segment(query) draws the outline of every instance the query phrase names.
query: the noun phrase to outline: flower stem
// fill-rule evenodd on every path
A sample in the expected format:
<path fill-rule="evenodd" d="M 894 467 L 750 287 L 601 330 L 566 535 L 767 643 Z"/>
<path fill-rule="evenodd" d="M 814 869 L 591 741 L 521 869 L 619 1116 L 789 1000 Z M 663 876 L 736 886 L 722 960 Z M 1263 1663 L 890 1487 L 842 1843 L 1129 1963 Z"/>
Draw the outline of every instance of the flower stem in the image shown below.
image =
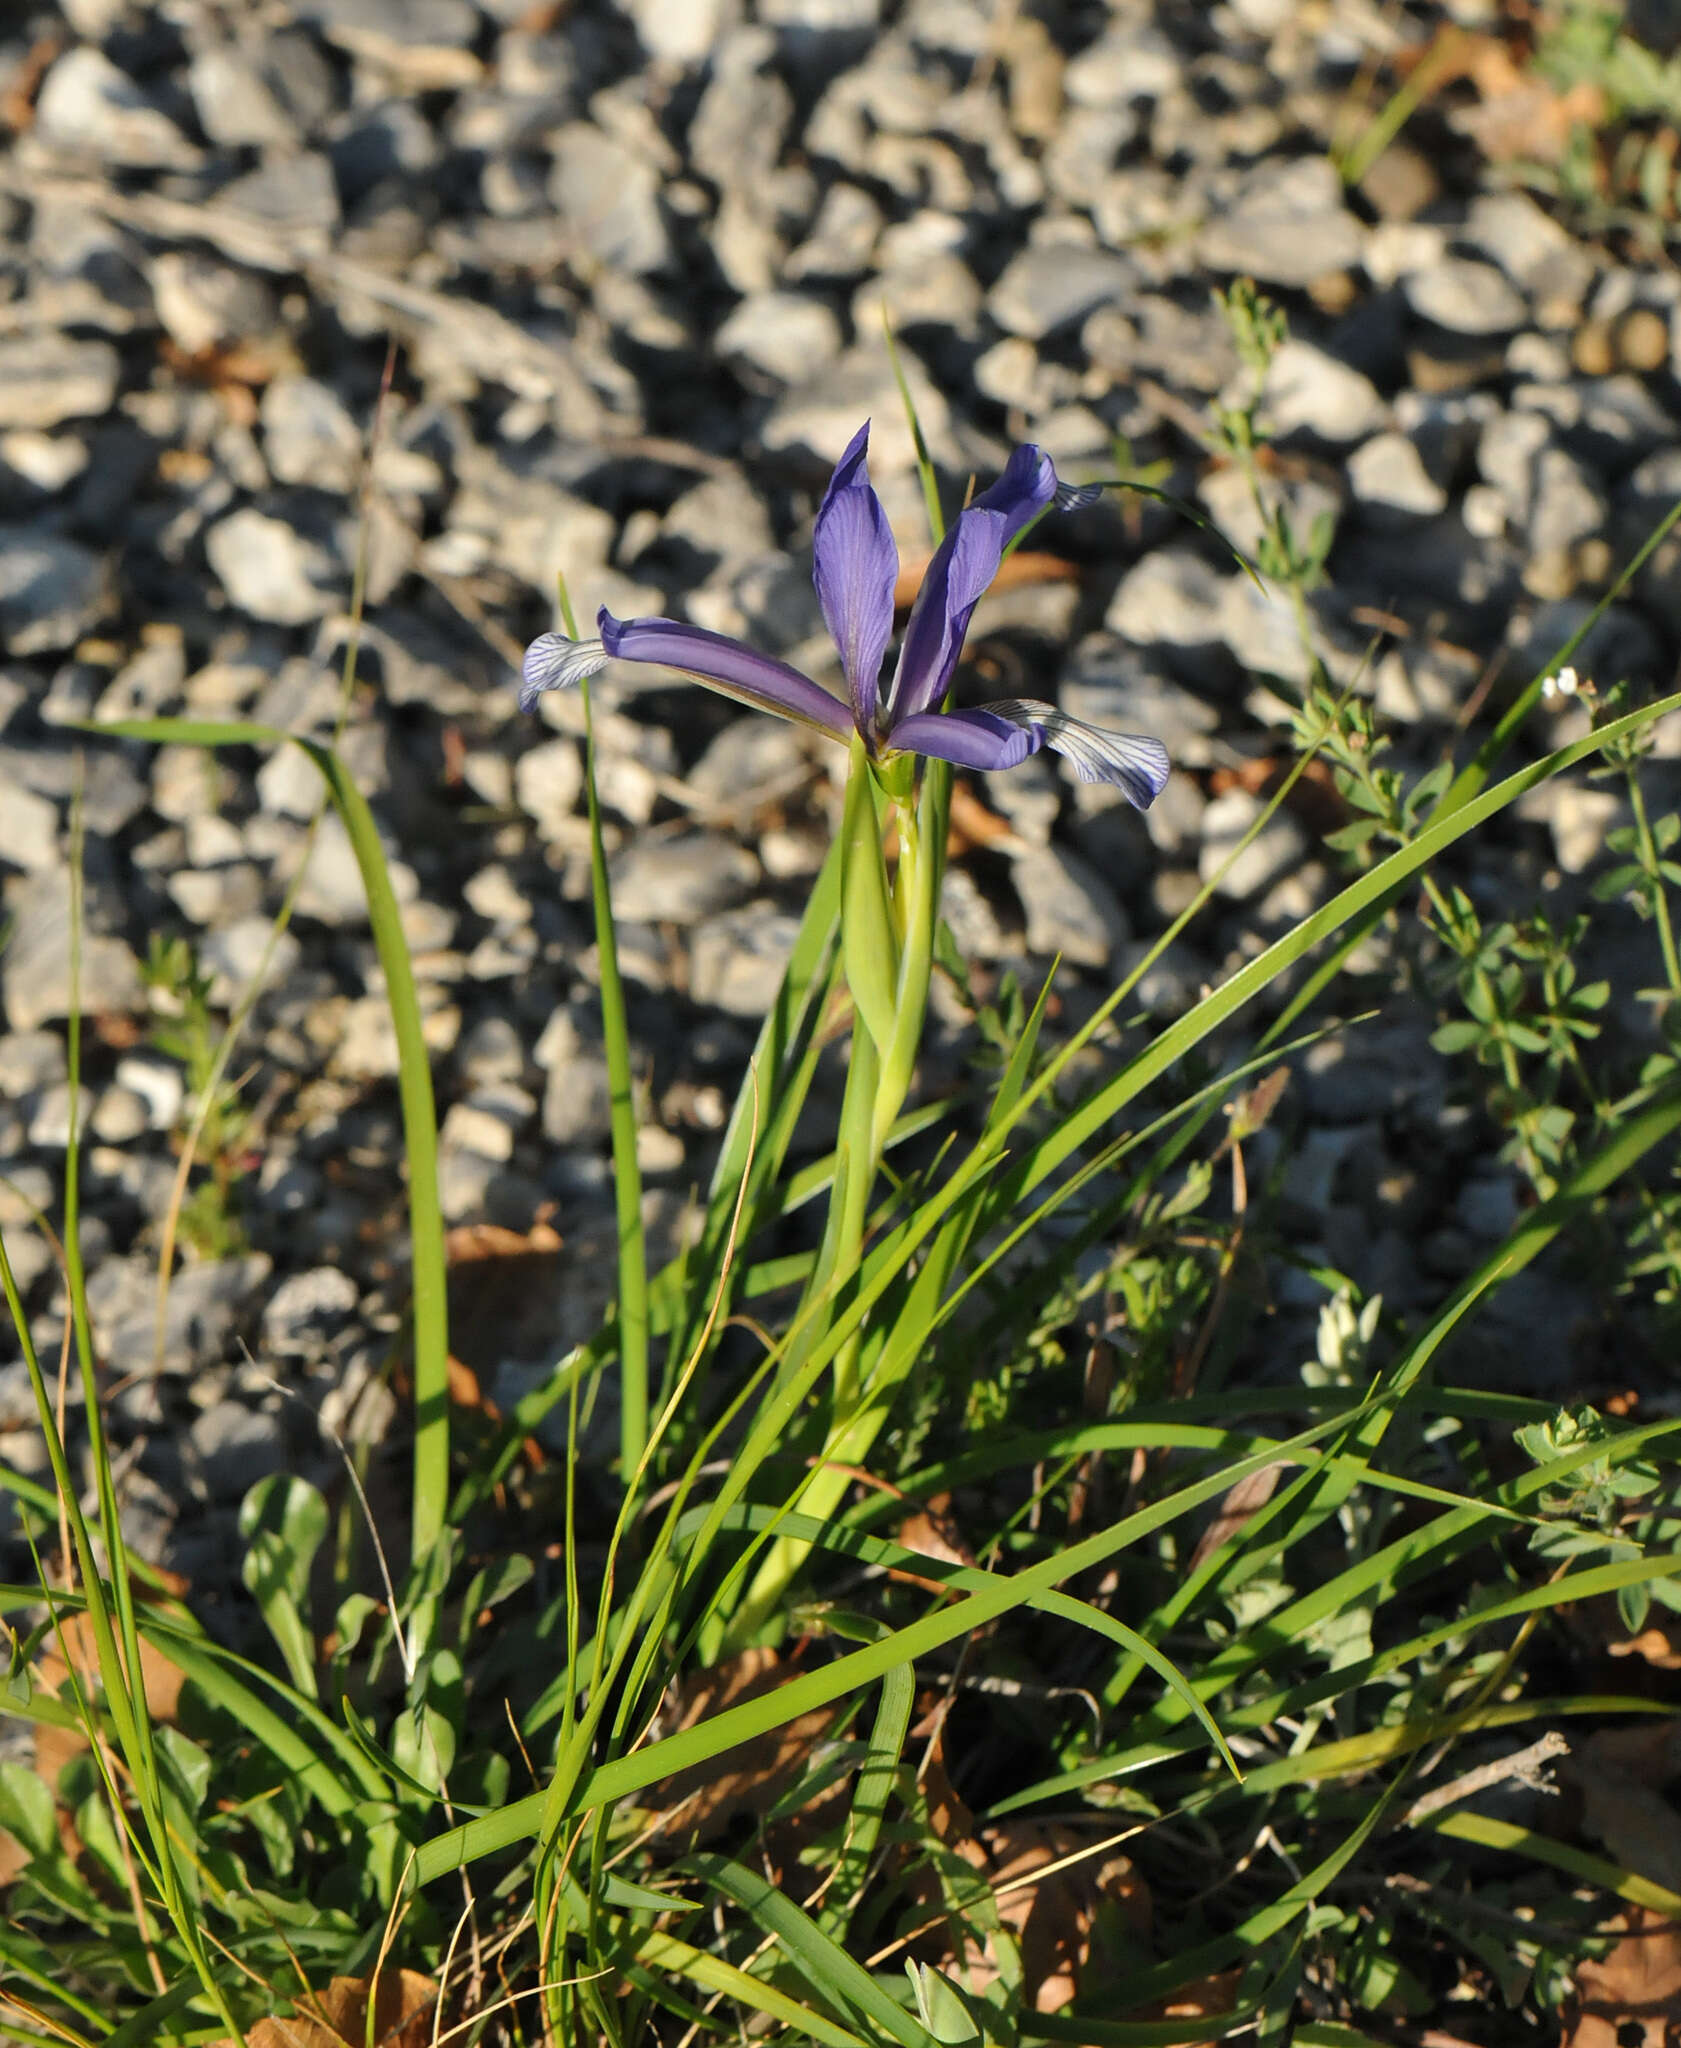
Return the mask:
<path fill-rule="evenodd" d="M 911 1088 L 926 1010 L 937 926 L 950 773 L 935 763 L 920 789 L 894 790 L 899 853 L 891 890 L 887 884 L 880 817 L 871 787 L 848 789 L 846 858 L 852 870 L 843 888 L 843 948 L 849 976 L 868 980 L 867 997 L 854 982 L 855 1017 L 851 1061 L 838 1134 L 836 1171 L 821 1249 L 796 1321 L 802 1330 L 798 1354 L 784 1360 L 783 1372 L 793 1371 L 826 1326 L 837 1296 L 859 1269 L 885 1142 Z M 834 1512 L 851 1481 L 846 1467 L 866 1452 L 885 1420 L 891 1396 L 872 1386 L 864 1331 L 854 1332 L 835 1357 L 822 1456 L 790 1505 L 821 1520 Z M 781 1629 L 786 1592 L 810 1553 L 810 1541 L 786 1535 L 772 1542 L 730 1623 L 723 1648 L 730 1653 Z M 872 774 L 860 748 L 853 764 L 854 777 Z M 891 961 L 891 988 L 883 990 L 881 967 Z"/>

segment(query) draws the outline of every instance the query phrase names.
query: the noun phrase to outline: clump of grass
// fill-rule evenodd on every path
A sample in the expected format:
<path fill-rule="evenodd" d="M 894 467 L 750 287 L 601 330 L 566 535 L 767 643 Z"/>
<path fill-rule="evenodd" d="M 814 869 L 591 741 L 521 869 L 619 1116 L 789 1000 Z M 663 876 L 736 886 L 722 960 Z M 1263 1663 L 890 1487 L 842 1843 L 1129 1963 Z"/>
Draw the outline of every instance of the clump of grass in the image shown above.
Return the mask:
<path fill-rule="evenodd" d="M 1554 1617 L 1605 1599 L 1632 1630 L 1675 1601 L 1676 1428 L 1451 1384 L 1448 1347 L 1527 1266 L 1565 1243 L 1591 1242 L 1642 1313 L 1668 1314 L 1678 1293 L 1672 821 L 1646 811 L 1643 738 L 1681 699 L 1634 705 L 1605 678 L 1590 731 L 1512 767 L 1541 676 L 1466 761 L 1398 770 L 1368 704 L 1314 664 L 1309 597 L 1335 556 L 1266 505 L 1266 570 L 1295 604 L 1310 673 L 1293 706 L 1296 758 L 1273 804 L 1317 761 L 1346 804 L 1344 885 L 1166 1028 L 1149 1030 L 1131 1002 L 1147 959 L 1074 1029 L 1053 1030 L 1052 989 L 1001 991 L 980 1014 L 968 1097 L 919 1102 L 798 1169 L 789 1160 L 826 1040 L 847 1018 L 849 897 L 837 854 L 820 873 L 722 1140 L 695 1243 L 658 1272 L 621 1204 L 619 1305 L 469 1461 L 452 1452 L 431 1082 L 403 937 L 373 820 L 333 747 L 303 740 L 359 858 L 400 1046 L 414 1269 L 409 1546 L 329 1544 L 330 1504 L 295 1475 L 267 1479 L 243 1504 L 244 1578 L 274 1644 L 266 1660 L 233 1654 L 125 1551 L 73 1249 L 71 1289 L 99 1514 L 84 1522 L 64 1419 L 0 1251 L 0 1272 L 35 1386 L 55 1484 L 0 1473 L 37 1550 L 39 1583 L 6 1589 L 18 1636 L 3 1704 L 42 1740 L 82 1740 L 56 1773 L 0 1762 L 0 1823 L 20 1846 L 0 1942 L 0 2035 L 15 2041 L 278 2043 L 277 2010 L 348 2041 L 702 2041 L 1171 2043 L 1244 2031 L 1342 2048 L 1432 2012 L 1449 1984 L 1515 2040 L 1553 2011 L 1613 1899 L 1681 1911 L 1661 1884 L 1562 1835 L 1547 1808 L 1490 1810 L 1485 1788 L 1524 1783 L 1559 1740 L 1651 1709 L 1575 1686 Z M 1503 1239 L 1409 1323 L 1323 1265 L 1310 1273 L 1320 1310 L 1293 1382 L 1251 1386 L 1239 1369 L 1277 1279 L 1301 1261 L 1280 1230 L 1267 1148 L 1287 1118 L 1290 1061 L 1333 1028 L 1363 940 L 1386 919 L 1440 1011 L 1436 1049 L 1499 1132 L 1533 1197 Z M 1580 767 L 1620 778 L 1632 816 L 1601 886 L 1653 939 L 1655 1048 L 1599 1031 L 1625 992 L 1599 993 L 1575 918 L 1484 920 L 1452 864 L 1526 793 Z M 616 1466 L 587 1465 L 579 1449 L 586 1404 L 612 1375 L 625 1419 Z M 157 721 L 117 728 L 133 739 L 247 747 L 289 743 L 265 728 Z M 1226 301 L 1257 391 L 1282 324 L 1255 294 Z M 1215 420 L 1210 439 L 1262 489 L 1254 405 Z M 623 1004 L 603 972 L 603 1025 L 626 1096 L 634 1065 Z M 590 801 L 603 964 L 613 951 L 591 758 Z M 539 1465 L 525 1439 L 559 1410 L 572 1454 Z M 850 1238 L 798 1228 L 814 1204 L 845 1207 Z M 65 1241 L 75 1247 L 77 1140 L 71 1142 Z M 228 1045 L 191 1071 L 218 1086 Z"/>

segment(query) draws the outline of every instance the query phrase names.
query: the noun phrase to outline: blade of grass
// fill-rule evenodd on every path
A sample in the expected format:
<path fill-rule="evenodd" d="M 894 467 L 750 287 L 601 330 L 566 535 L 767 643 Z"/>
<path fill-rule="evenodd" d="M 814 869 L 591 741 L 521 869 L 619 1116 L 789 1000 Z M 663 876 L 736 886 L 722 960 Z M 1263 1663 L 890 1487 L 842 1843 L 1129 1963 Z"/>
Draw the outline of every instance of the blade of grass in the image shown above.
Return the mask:
<path fill-rule="evenodd" d="M 725 1710 L 693 1729 L 675 1734 L 590 1773 L 573 1796 L 573 1812 L 614 1801 L 878 1680 L 896 1665 L 928 1654 L 1099 1564 L 1132 1543 L 1228 1490 L 1233 1483 L 1270 1462 L 1277 1453 L 1267 1450 L 1179 1490 L 1052 1557 L 991 1584 L 873 1644 L 846 1654 L 822 1669 L 796 1676 L 768 1697 Z M 418 1883 L 532 1835 L 542 1816 L 548 1794 L 539 1791 L 484 1819 L 433 1837 L 417 1851 L 415 1870 Z M 1307 1449 L 1342 1426 L 1341 1417 L 1288 1438 L 1277 1448 L 1285 1454 Z"/>
<path fill-rule="evenodd" d="M 727 1529 L 755 1531 L 772 1527 L 809 1546 L 823 1547 L 877 1568 L 914 1574 L 960 1591 L 975 1592 L 997 1582 L 998 1575 L 925 1555 L 862 1533 L 839 1522 L 785 1509 L 746 1504 L 733 1509 L 723 1525 Z M 1025 1606 L 1085 1628 L 1126 1650 L 1153 1670 L 1197 1718 L 1234 1777 L 1242 1777 L 1223 1735 L 1184 1676 L 1151 1642 L 1098 1607 L 1056 1591 L 1039 1591 L 1026 1597 Z M 697 1513 L 689 1520 L 698 1528 L 703 1518 Z"/>
<path fill-rule="evenodd" d="M 850 1808 L 846 1838 L 835 1865 L 829 1899 L 817 1918 L 828 1937 L 838 1941 L 845 1933 L 875 1851 L 905 1747 L 915 1701 L 916 1685 L 914 1669 L 907 1663 L 893 1668 L 883 1676 L 881 1696 L 865 1759 L 858 1770 Z"/>
<path fill-rule="evenodd" d="M 762 1876 L 725 1857 L 700 1853 L 686 1859 L 686 1866 L 741 1906 L 762 1930 L 773 1937 L 783 1958 L 831 2005 L 876 2028 L 906 2048 L 926 2048 L 926 2037 L 919 2023 L 895 2002 L 860 1964 L 835 1942 L 797 1905 Z"/>
<path fill-rule="evenodd" d="M 809 2038 L 827 2048 L 870 2048 L 861 2036 L 792 2000 L 769 1983 L 751 1976 L 721 1959 L 665 1933 L 647 1933 L 633 1938 L 633 1952 L 646 1968 L 682 1974 L 707 1989 L 718 1992 L 791 2028 L 795 2039 Z"/>
<path fill-rule="evenodd" d="M 1481 1848 L 1503 1850 L 1555 1868 L 1581 1883 L 1593 1885 L 1634 1905 L 1644 1906 L 1671 1919 L 1681 1919 L 1681 1894 L 1616 1864 L 1528 1828 L 1485 1815 L 1460 1810 L 1435 1813 L 1418 1824 L 1428 1832 Z"/>
<path fill-rule="evenodd" d="M 908 422 L 932 540 L 936 548 L 945 535 L 945 522 L 939 494 L 937 475 L 901 360 L 890 316 L 884 303 L 883 310 L 883 330 L 891 369 Z"/>
<path fill-rule="evenodd" d="M 398 1045 L 400 1098 L 407 1165 L 412 1268 L 415 1408 L 411 1516 L 411 1559 L 415 1573 L 422 1573 L 447 1524 L 449 1471 L 448 1316 L 443 1220 L 438 1189 L 436 1111 L 417 988 L 398 906 L 373 813 L 335 750 L 314 740 L 258 724 L 156 719 L 86 724 L 79 729 L 158 744 L 272 747 L 287 743 L 300 747 L 317 768 L 349 837 L 360 872 Z M 435 1626 L 437 1601 L 433 1595 L 409 1621 L 416 1655 L 428 1646 Z"/>
<path fill-rule="evenodd" d="M 1483 789 L 1503 753 L 1532 711 L 1547 676 L 1569 661 L 1611 605 L 1615 603 L 1681 517 L 1681 502 L 1679 498 L 1575 628 L 1498 720 L 1470 763 L 1457 775 L 1430 814 L 1432 823 L 1452 813 Z M 1322 961 L 1289 1000 L 1270 1028 L 1268 1036 L 1283 1034 L 1314 1003 L 1335 978 L 1350 955 L 1358 948 L 1399 900 L 1404 888 L 1400 885 L 1361 912 L 1326 960 Z"/>
<path fill-rule="evenodd" d="M 199 1983 L 233 2036 L 244 2046 L 188 1904 L 169 1835 L 140 1656 L 136 1609 L 93 1355 L 80 1229 L 82 822 L 79 792 L 73 805 L 70 871 L 70 1010 L 67 1033 L 68 1133 L 66 1149 L 63 1241 L 72 1338 L 81 1381 L 101 1534 L 111 1576 L 103 1577 L 4 1245 L 0 1242 L 0 1282 L 20 1340 L 62 1512 L 74 1545 L 106 1705 L 148 1838 L 143 1844 L 129 1827 L 127 1809 L 113 1781 L 104 1737 L 84 1700 L 85 1723 L 123 1846 L 123 1858 L 141 1860 L 188 1954 Z M 159 1967 L 132 1863 L 128 1864 L 137 1922 L 154 1973 Z M 60 1650 L 80 1698 L 82 1688 L 60 1630 Z M 57 1611 L 43 1575 L 42 1586 L 57 1622 Z"/>
<path fill-rule="evenodd" d="M 609 1110 L 617 1229 L 621 1476 L 628 1490 L 639 1467 L 647 1439 L 649 1407 L 649 1324 L 648 1279 L 628 1016 L 619 962 L 599 803 L 595 740 L 588 678 L 580 683 L 585 739 L 585 793 L 590 842 L 592 908 L 597 944 L 600 1006 L 609 1089 Z M 557 577 L 559 611 L 568 638 L 579 637 L 564 575 Z"/>
<path fill-rule="evenodd" d="M 824 1335 L 763 1413 L 714 1504 L 720 1515 L 739 1498 L 771 1443 L 778 1441 L 829 1363 L 867 1321 L 879 1320 L 879 1305 L 927 1238 L 964 1228 L 961 1214 L 948 1230 L 948 1220 L 970 1200 L 978 1179 L 998 1175 L 989 1206 L 997 1214 L 1016 1214 L 1032 1188 L 1135 1097 L 1339 925 L 1377 898 L 1399 876 L 1415 872 L 1437 853 L 1564 767 L 1681 705 L 1680 692 L 1564 748 L 1489 790 L 1358 880 L 1214 991 L 1074 1109 L 1058 1117 L 1010 1171 L 1002 1171 L 1007 1130 L 984 1132 L 967 1158 L 914 1213 L 874 1244 L 847 1305 L 833 1315 Z M 1021 1097 L 1016 1122 L 1045 1096 L 1114 1006 L 1112 997 L 1056 1052 Z M 902 1319 L 894 1341 L 915 1345 L 928 1333 Z"/>

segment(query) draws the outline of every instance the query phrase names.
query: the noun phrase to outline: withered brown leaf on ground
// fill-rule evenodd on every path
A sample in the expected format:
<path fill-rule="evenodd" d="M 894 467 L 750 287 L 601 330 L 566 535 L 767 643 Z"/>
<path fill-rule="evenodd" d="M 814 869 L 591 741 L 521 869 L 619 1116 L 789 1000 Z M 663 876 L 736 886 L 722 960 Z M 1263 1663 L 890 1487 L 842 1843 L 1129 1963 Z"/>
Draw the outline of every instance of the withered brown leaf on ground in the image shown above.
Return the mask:
<path fill-rule="evenodd" d="M 1567 2013 L 1561 2048 L 1664 2048 L 1681 2026 L 1681 1929 L 1649 1909 L 1634 1906 L 1609 1923 L 1611 1929 L 1624 1929 L 1623 1937 L 1603 1959 L 1588 1958 L 1577 1968 L 1575 1996 Z"/>
<path fill-rule="evenodd" d="M 450 1392 L 457 1405 L 481 1409 L 494 1422 L 497 1413 L 482 1393 L 483 1380 L 498 1359 L 539 1355 L 560 1276 L 561 1235 L 541 1217 L 527 1233 L 487 1223 L 451 1228 L 445 1239 L 450 1325 L 455 1349 L 450 1361 Z"/>
<path fill-rule="evenodd" d="M 325 1989 L 311 1995 L 307 2004 L 314 2009 L 265 2018 L 247 2032 L 248 2048 L 366 2048 L 370 1980 L 334 1977 Z M 434 2011 L 440 1988 L 434 1980 L 408 1969 L 382 1971 L 375 1987 L 372 2038 L 376 2048 L 428 2048 L 434 2033 Z M 221 2042 L 215 2048 L 231 2048 L 231 2043 Z"/>
<path fill-rule="evenodd" d="M 143 1637 L 140 1645 L 142 1678 L 148 1709 L 155 1724 L 174 1720 L 183 1681 L 182 1672 Z M 55 1794 L 63 1766 L 88 1748 L 80 1727 L 62 1727 L 43 1722 L 34 1727 L 34 1770 Z M 98 1684 L 98 1658 L 92 1623 L 85 1613 L 63 1618 L 63 1641 L 84 1692 Z M 50 1637 L 32 1670 L 33 1682 L 44 1691 L 57 1695 L 70 1672 L 57 1640 Z M 0 1886 L 17 1877 L 29 1860 L 27 1852 L 7 1833 L 0 1829 Z M 59 1809 L 59 1835 L 72 1859 L 82 1851 L 69 1812 Z"/>
<path fill-rule="evenodd" d="M 1148 1941 L 1152 1904 L 1147 1885 L 1126 1856 L 1096 1849 L 1089 1829 L 1025 1816 L 975 1833 L 972 1813 L 953 1786 L 946 1766 L 943 1718 L 934 1723 L 919 1779 L 932 1829 L 942 1844 L 974 1869 L 992 1890 L 999 1922 L 1020 1947 L 1024 1995 L 1038 2013 L 1064 2011 L 1080 1990 L 1093 1991 L 1093 1969 L 1101 1969 L 1101 1944 L 1093 1943 L 1101 1911 L 1115 1911 L 1132 1939 Z M 982 1993 L 1000 1974 L 991 1934 L 966 1932 L 958 1916 L 951 1913 L 927 1928 L 934 1941 L 919 1943 L 919 1953 L 936 1968 L 957 1971 L 968 1990 Z M 940 1892 L 931 1869 L 912 1888 L 920 1910 L 936 1905 Z M 1070 1856 L 1078 1858 L 1063 1869 L 1052 1868 Z"/>
<path fill-rule="evenodd" d="M 1476 105 L 1456 108 L 1448 117 L 1452 126 L 1468 136 L 1492 163 L 1521 159 L 1554 164 L 1561 160 L 1577 125 L 1596 127 L 1606 118 L 1607 100 L 1601 87 L 1584 80 L 1561 92 L 1536 71 L 1523 43 L 1446 24 L 1425 43 L 1396 57 L 1394 69 L 1425 102 L 1450 86 L 1467 82 L 1477 93 Z"/>
<path fill-rule="evenodd" d="M 739 1813 L 762 1818 L 794 1783 L 815 1745 L 836 1719 L 837 1709 L 831 1706 L 813 1710 L 654 1785 L 645 1794 L 645 1805 L 660 1815 L 660 1833 L 703 1843 L 721 1834 Z M 660 1718 L 661 1736 L 688 1731 L 729 1708 L 766 1695 L 792 1676 L 772 1647 L 754 1647 L 721 1665 L 681 1681 Z"/>
<path fill-rule="evenodd" d="M 1236 2007 L 1241 1971 L 1233 1969 L 1184 1987 L 1127 2015 L 1130 2022 L 1208 2018 L 1229 2014 Z M 1207 2040 L 1186 2040 L 1181 2048 L 1213 2048 L 1218 2035 L 1212 2034 Z"/>
<path fill-rule="evenodd" d="M 1007 819 L 989 809 L 965 783 L 955 782 L 952 788 L 948 825 L 947 858 L 958 858 L 976 848 L 983 849 L 1016 840 L 1015 829 Z"/>
<path fill-rule="evenodd" d="M 1265 1466 L 1233 1485 L 1222 1499 L 1217 1513 L 1205 1529 L 1193 1551 L 1187 1566 L 1187 1573 L 1193 1573 L 1225 1542 L 1238 1534 L 1261 1508 L 1270 1500 L 1287 1465 L 1282 1461 Z"/>
<path fill-rule="evenodd" d="M 987 1829 L 981 1834 L 1000 1921 L 1019 1941 L 1025 1994 L 1036 2013 L 1065 2011 L 1081 1990 L 1089 1994 L 1102 1987 L 1092 1981 L 1099 1954 L 1094 1943 L 1099 1913 L 1106 1903 L 1117 1909 L 1127 1930 L 1138 1940 L 1148 1939 L 1153 1904 L 1145 1881 L 1125 1855 L 1088 1855 L 1060 1870 L 1051 1867 L 1092 1847 L 1090 1830 L 1026 1817 Z M 979 1991 L 997 1974 L 992 1957 L 971 1949 L 964 1959 L 973 1985 Z"/>
<path fill-rule="evenodd" d="M 975 1568 L 978 1560 L 950 1515 L 951 1496 L 947 1493 L 935 1496 L 903 1521 L 896 1530 L 896 1540 L 905 1549 L 943 1563 Z M 889 1576 L 900 1582 L 913 1583 L 937 1593 L 949 1590 L 938 1581 L 899 1569 L 890 1569 Z"/>
<path fill-rule="evenodd" d="M 1649 1625 L 1629 1640 L 1608 1642 L 1605 1649 L 1613 1657 L 1632 1657 L 1656 1669 L 1665 1670 L 1681 1670 L 1681 1626 L 1670 1624 L 1665 1626 Z"/>

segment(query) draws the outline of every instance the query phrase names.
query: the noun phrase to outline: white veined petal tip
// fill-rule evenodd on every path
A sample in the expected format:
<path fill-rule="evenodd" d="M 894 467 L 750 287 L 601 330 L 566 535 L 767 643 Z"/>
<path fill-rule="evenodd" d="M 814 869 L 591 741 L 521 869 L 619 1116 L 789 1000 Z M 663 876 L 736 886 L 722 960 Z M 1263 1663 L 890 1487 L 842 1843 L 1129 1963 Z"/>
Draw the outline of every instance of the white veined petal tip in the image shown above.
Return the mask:
<path fill-rule="evenodd" d="M 1172 768 L 1166 747 L 1154 737 L 1126 734 L 1095 727 L 1036 700 L 1008 700 L 979 707 L 1041 736 L 1039 741 L 1068 760 L 1079 780 L 1115 786 L 1139 809 L 1148 809 L 1163 790 Z"/>
<path fill-rule="evenodd" d="M 1089 508 L 1099 502 L 1103 496 L 1104 486 L 1099 484 L 1076 485 L 1058 481 L 1053 501 L 1056 510 L 1065 512 Z"/>
<path fill-rule="evenodd" d="M 549 690 L 573 687 L 605 666 L 610 656 L 600 639 L 575 641 L 557 633 L 540 635 L 526 650 L 522 663 L 521 709 L 528 713 L 533 710 L 539 697 Z"/>
<path fill-rule="evenodd" d="M 1070 754 L 1077 772 L 1089 780 L 1115 785 L 1138 809 L 1147 810 L 1161 793 L 1171 772 L 1171 761 L 1165 746 L 1153 737 L 1092 730 L 1089 734 L 1089 764 Z"/>

